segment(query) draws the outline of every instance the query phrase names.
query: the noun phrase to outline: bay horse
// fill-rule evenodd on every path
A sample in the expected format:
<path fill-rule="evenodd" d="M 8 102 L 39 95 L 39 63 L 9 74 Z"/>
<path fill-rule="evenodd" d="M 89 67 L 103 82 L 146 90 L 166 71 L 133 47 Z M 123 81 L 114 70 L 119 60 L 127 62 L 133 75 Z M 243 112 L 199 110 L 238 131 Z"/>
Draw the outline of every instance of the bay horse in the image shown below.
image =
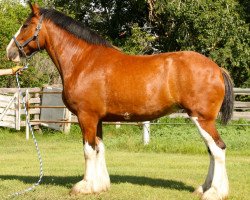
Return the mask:
<path fill-rule="evenodd" d="M 23 57 L 27 58 L 40 50 L 46 50 L 60 73 L 63 85 L 62 98 L 68 109 L 77 116 L 83 136 L 85 164 L 85 173 L 83 179 L 72 187 L 71 194 L 78 194 L 99 193 L 110 189 L 110 180 L 105 161 L 104 146 L 102 139 L 102 121 L 148 121 L 171 113 L 181 108 L 185 110 L 196 126 L 208 149 L 210 157 L 209 171 L 204 183 L 196 189 L 196 193 L 200 195 L 200 199 L 213 200 L 227 199 L 229 190 L 227 174 L 225 164 L 225 152 L 226 146 L 216 129 L 215 122 L 219 112 L 224 123 L 228 122 L 232 115 L 234 97 L 232 89 L 233 85 L 229 74 L 210 59 L 198 53 L 189 51 L 164 53 L 144 56 L 140 55 L 128 55 L 115 48 L 107 41 L 80 23 L 65 15 L 55 10 L 41 8 L 36 4 L 30 4 L 31 14 L 12 39 L 6 49 L 9 60 L 17 62 Z"/>

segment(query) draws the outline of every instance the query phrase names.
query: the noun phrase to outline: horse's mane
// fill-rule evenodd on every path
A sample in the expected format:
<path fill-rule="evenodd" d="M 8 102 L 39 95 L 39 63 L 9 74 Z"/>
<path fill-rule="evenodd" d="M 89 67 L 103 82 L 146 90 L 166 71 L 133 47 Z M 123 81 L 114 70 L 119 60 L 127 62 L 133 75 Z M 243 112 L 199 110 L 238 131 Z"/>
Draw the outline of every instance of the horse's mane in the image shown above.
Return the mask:
<path fill-rule="evenodd" d="M 112 45 L 106 40 L 88 28 L 86 27 L 81 23 L 68 16 L 64 15 L 64 14 L 53 9 L 48 9 L 40 8 L 40 12 L 41 16 L 42 14 L 44 15 L 44 19 L 47 19 L 51 21 L 58 26 L 72 34 L 78 38 L 82 39 L 91 44 L 102 45 L 108 47 L 112 47 Z"/>

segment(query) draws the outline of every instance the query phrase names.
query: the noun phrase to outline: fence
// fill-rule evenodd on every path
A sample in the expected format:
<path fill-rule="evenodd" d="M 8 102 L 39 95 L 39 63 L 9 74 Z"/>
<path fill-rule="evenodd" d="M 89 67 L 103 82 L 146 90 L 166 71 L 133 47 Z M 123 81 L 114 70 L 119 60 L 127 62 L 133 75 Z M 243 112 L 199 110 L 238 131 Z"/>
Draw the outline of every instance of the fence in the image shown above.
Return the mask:
<path fill-rule="evenodd" d="M 29 128 L 27 120 L 30 120 L 31 124 L 36 130 L 40 125 L 44 126 L 65 132 L 68 132 L 70 128 L 70 123 L 60 123 L 60 121 L 65 122 L 71 120 L 71 114 L 65 106 L 62 101 L 61 94 L 62 89 L 56 87 L 57 91 L 51 90 L 50 91 L 51 87 L 42 88 L 22 88 L 21 90 L 26 106 L 28 115 L 26 118 L 24 108 L 22 105 L 22 100 L 20 96 L 19 92 L 17 88 L 0 88 L 0 126 L 13 128 L 20 131 L 20 127 L 26 127 L 26 139 L 30 138 L 29 137 Z M 61 117 L 60 113 L 64 113 L 64 118 L 60 118 Z M 52 124 L 53 120 L 57 124 Z M 67 121 L 65 118 L 68 118 Z"/>
<path fill-rule="evenodd" d="M 20 99 L 19 98 L 18 92 L 17 92 L 12 95 L 1 95 L 0 93 L 0 103 L 1 101 L 0 108 L 0 126 L 6 126 L 4 127 L 14 128 L 18 130 L 20 130 L 20 121 L 18 117 L 15 116 L 19 116 L 20 108 L 18 105 L 20 105 L 16 102 Z"/>
<path fill-rule="evenodd" d="M 250 121 L 250 102 L 235 101 L 234 106 L 233 119 L 237 120 L 238 119 L 245 119 L 249 121 Z M 244 88 L 246 89 L 238 88 L 234 88 L 234 92 L 236 97 L 239 96 L 250 96 L 250 88 Z"/>
<path fill-rule="evenodd" d="M 40 94 L 39 94 L 41 90 L 40 88 L 22 88 L 21 90 L 24 96 L 23 98 L 25 99 L 26 105 L 28 109 L 28 115 L 27 119 L 25 116 L 25 112 L 22 106 L 22 100 L 20 96 L 19 92 L 17 88 L 0 88 L 0 126 L 12 128 L 15 128 L 16 130 L 20 130 L 20 127 L 26 127 L 26 138 L 28 139 L 29 134 L 29 130 L 27 122 L 27 120 L 29 120 L 32 114 L 32 119 L 34 119 L 39 120 L 40 114 L 40 109 L 38 108 L 30 108 L 30 105 L 40 105 L 41 100 L 40 98 Z M 33 127 L 41 124 L 37 122 L 38 123 L 32 123 Z"/>
<path fill-rule="evenodd" d="M 32 126 L 36 128 L 40 125 L 46 126 L 52 128 L 66 132 L 70 130 L 71 123 L 78 123 L 76 116 L 72 115 L 66 108 L 61 99 L 61 93 L 62 89 L 59 87 L 47 87 L 43 89 L 37 88 L 23 88 L 22 90 L 28 110 L 28 115 L 27 119 L 23 116 L 25 112 L 22 107 L 20 97 L 17 88 L 0 88 L 0 126 L 15 128 L 16 130 L 20 130 L 20 127 L 26 126 L 26 137 L 28 140 L 29 134 L 29 128 L 25 120 L 30 120 Z M 235 101 L 233 116 L 233 120 L 244 119 L 250 121 L 250 102 Z M 150 126 L 149 122 L 142 123 L 144 132 L 144 143 L 148 143 L 149 139 L 149 132 Z M 243 95 L 248 96 L 250 95 L 250 88 L 246 89 L 234 88 L 235 96 Z M 172 118 L 178 117 L 182 117 L 186 118 L 189 116 L 185 113 L 175 113 L 168 116 Z M 115 124 L 119 126 L 121 124 L 139 124 L 137 123 L 107 123 L 110 124 Z"/>

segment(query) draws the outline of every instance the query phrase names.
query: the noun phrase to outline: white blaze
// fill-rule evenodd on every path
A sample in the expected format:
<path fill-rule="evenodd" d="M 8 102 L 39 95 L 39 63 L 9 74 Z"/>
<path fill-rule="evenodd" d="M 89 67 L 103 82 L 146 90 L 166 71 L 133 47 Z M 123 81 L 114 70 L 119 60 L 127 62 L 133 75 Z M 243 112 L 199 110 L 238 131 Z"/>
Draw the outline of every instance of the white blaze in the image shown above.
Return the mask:
<path fill-rule="evenodd" d="M 12 38 L 6 49 L 7 55 L 8 57 L 11 47 L 12 49 L 14 44 L 15 45 L 14 39 Z M 20 58 L 19 53 L 17 57 L 12 59 L 12 61 L 17 62 L 21 61 L 20 60 Z M 21 26 L 14 36 L 15 38 L 20 34 L 21 28 Z"/>

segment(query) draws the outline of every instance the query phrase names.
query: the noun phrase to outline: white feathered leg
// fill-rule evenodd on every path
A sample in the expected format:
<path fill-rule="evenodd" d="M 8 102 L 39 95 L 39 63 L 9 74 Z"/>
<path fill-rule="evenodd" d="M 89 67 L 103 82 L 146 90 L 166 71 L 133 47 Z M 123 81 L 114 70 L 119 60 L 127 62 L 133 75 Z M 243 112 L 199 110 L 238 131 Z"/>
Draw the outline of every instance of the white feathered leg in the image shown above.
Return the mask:
<path fill-rule="evenodd" d="M 212 155 L 210 153 L 209 158 L 210 156 L 210 161 L 208 173 L 205 181 L 203 184 L 204 185 L 199 186 L 195 191 L 194 193 L 200 196 L 201 197 L 204 193 L 206 191 L 211 187 L 212 182 L 214 174 L 214 159 Z"/>
<path fill-rule="evenodd" d="M 78 194 L 101 193 L 99 192 L 107 191 L 110 187 L 110 181 L 108 172 L 106 167 L 105 156 L 105 150 L 103 142 L 99 139 L 97 146 L 95 150 L 87 143 L 86 142 L 84 147 L 85 165 L 85 172 L 84 179 L 73 186 L 72 191 L 71 189 L 71 194 L 75 195 Z"/>
<path fill-rule="evenodd" d="M 105 156 L 105 148 L 103 143 L 100 138 L 99 141 L 99 143 L 97 149 L 98 151 L 96 161 L 97 171 L 97 175 L 100 182 L 102 186 L 102 191 L 106 191 L 109 190 L 110 186 L 110 180 L 106 165 Z"/>
<path fill-rule="evenodd" d="M 200 134 L 205 142 L 211 153 L 210 165 L 208 175 L 206 179 L 205 183 L 196 190 L 201 196 L 201 200 L 223 200 L 227 198 L 229 191 L 228 179 L 225 164 L 225 150 L 222 149 L 217 146 L 213 139 L 200 125 L 196 117 L 191 117 L 191 119 L 196 125 L 198 129 Z"/>

